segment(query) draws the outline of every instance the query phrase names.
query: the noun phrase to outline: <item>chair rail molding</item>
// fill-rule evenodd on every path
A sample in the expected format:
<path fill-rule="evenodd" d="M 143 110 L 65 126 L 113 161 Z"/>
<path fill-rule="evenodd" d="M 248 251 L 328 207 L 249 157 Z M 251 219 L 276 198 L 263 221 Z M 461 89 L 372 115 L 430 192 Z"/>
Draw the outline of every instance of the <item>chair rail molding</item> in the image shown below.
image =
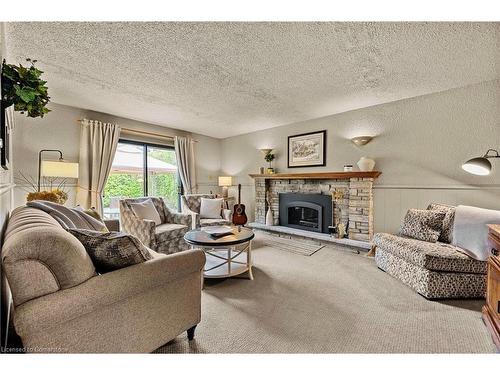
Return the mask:
<path fill-rule="evenodd" d="M 7 183 L 5 184 L 0 184 L 0 195 L 2 195 L 12 190 L 13 190 L 16 185 L 17 184 L 11 183 Z"/>

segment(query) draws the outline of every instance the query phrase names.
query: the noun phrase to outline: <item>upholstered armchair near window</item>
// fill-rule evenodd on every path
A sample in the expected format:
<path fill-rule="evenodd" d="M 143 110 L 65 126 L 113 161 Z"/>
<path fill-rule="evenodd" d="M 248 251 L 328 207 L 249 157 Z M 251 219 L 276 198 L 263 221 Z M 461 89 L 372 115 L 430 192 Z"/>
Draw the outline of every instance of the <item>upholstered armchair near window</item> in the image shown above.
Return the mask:
<path fill-rule="evenodd" d="M 127 199 L 120 200 L 120 217 L 122 230 L 137 237 L 145 245 L 155 251 L 167 254 L 175 253 L 189 248 L 189 246 L 184 240 L 184 234 L 192 228 L 192 216 L 187 214 L 177 213 L 168 208 L 162 198 L 152 197 L 141 197 L 143 198 Z M 141 218 L 137 215 L 132 208 L 132 204 L 137 203 L 142 203 L 150 199 L 159 215 L 161 223 L 157 224 L 155 221 Z"/>
<path fill-rule="evenodd" d="M 192 228 L 194 229 L 200 227 L 208 226 L 225 225 L 230 225 L 232 221 L 232 211 L 228 209 L 221 207 L 221 214 L 220 218 L 204 218 L 200 217 L 201 199 L 204 198 L 210 199 L 214 199 L 217 197 L 212 194 L 186 194 L 181 197 L 181 210 L 183 214 L 187 214 L 192 216 Z"/>

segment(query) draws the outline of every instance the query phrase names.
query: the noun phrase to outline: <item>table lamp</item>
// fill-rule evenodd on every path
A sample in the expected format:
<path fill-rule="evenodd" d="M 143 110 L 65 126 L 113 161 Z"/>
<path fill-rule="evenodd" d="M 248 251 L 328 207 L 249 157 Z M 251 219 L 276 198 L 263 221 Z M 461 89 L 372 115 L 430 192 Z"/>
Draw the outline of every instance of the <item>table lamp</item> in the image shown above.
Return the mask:
<path fill-rule="evenodd" d="M 218 179 L 218 186 L 221 186 L 222 188 L 222 194 L 223 198 L 228 198 L 228 187 L 233 185 L 233 178 L 230 176 L 219 176 Z"/>

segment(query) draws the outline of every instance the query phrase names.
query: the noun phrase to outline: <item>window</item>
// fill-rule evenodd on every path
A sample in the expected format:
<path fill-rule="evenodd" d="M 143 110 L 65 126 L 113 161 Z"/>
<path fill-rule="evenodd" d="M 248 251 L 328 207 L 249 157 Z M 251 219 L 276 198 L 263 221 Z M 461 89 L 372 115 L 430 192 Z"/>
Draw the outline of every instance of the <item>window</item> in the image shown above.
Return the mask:
<path fill-rule="evenodd" d="M 118 144 L 117 149 L 103 195 L 104 217 L 109 218 L 119 218 L 119 200 L 125 198 L 136 198 L 144 196 L 159 196 L 164 198 L 166 205 L 178 211 L 179 203 L 179 181 L 174 148 L 170 147 L 122 140 Z"/>

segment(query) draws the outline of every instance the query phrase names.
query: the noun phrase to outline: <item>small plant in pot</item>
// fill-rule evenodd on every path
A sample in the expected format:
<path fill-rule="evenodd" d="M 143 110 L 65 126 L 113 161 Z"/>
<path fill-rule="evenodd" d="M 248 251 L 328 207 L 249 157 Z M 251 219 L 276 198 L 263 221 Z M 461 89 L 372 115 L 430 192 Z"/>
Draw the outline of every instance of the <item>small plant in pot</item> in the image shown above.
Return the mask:
<path fill-rule="evenodd" d="M 269 167 L 267 169 L 267 173 L 272 174 L 274 173 L 274 169 L 272 166 L 272 162 L 275 158 L 275 155 L 271 153 L 273 152 L 268 152 L 267 154 L 266 152 L 265 158 L 264 156 L 265 161 L 269 163 Z"/>
<path fill-rule="evenodd" d="M 46 107 L 49 101 L 47 82 L 41 79 L 42 71 L 35 67 L 36 60 L 26 59 L 32 66 L 26 67 L 21 64 L 19 66 L 12 64 L 7 64 L 4 60 L 2 64 L 2 98 L 5 108 L 14 105 L 14 110 L 33 118 L 42 117 L 51 111 Z"/>

